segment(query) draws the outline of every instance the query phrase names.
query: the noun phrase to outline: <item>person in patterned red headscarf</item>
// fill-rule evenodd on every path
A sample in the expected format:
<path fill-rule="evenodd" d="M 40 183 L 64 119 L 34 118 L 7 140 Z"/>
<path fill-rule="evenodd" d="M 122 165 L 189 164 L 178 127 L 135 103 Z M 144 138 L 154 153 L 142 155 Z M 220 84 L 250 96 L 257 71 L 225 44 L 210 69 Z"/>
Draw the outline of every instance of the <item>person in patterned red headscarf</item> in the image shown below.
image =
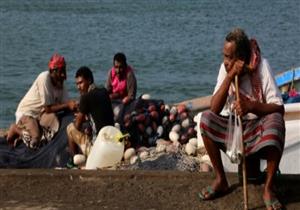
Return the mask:
<path fill-rule="evenodd" d="M 263 193 L 263 199 L 268 210 L 273 209 L 281 209 L 282 206 L 276 197 L 273 190 L 273 180 L 278 169 L 284 146 L 285 137 L 284 108 L 280 92 L 276 85 L 273 73 L 267 60 L 260 55 L 260 50 L 256 41 L 252 39 L 250 41 L 242 29 L 236 28 L 226 36 L 223 48 L 223 62 L 220 68 L 216 86 L 211 101 L 210 110 L 203 112 L 201 117 L 200 128 L 205 147 L 207 151 L 215 171 L 216 177 L 211 186 L 204 189 L 197 195 L 203 200 L 208 200 L 213 199 L 228 190 L 228 183 L 225 175 L 220 153 L 220 149 L 226 152 L 226 139 L 230 122 L 228 117 L 228 113 L 236 111 L 237 115 L 242 118 L 243 138 L 247 165 L 252 167 L 260 163 L 250 161 L 259 158 L 266 159 L 267 163 L 266 178 Z M 235 91 L 234 80 L 236 76 L 239 78 L 239 91 Z M 239 97 L 237 97 L 235 92 L 239 92 Z"/>
<path fill-rule="evenodd" d="M 29 148 L 36 149 L 40 144 L 42 137 L 49 141 L 58 129 L 59 125 L 55 113 L 64 110 L 68 110 L 75 111 L 77 108 L 77 103 L 72 100 L 68 100 L 67 90 L 63 83 L 67 79 L 66 72 L 66 63 L 64 57 L 58 54 L 54 54 L 50 59 L 48 66 L 48 71 L 41 72 L 19 104 L 15 114 L 16 116 L 16 123 L 11 125 L 7 134 L 7 140 L 8 144 L 15 146 L 17 141 L 15 140 L 22 140 Z"/>

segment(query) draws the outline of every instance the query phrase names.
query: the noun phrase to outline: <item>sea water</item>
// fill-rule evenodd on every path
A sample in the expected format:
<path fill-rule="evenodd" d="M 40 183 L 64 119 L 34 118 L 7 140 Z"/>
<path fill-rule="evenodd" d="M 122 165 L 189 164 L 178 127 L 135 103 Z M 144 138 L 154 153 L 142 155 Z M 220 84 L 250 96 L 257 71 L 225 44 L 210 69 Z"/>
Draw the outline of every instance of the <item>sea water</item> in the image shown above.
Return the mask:
<path fill-rule="evenodd" d="M 222 48 L 225 35 L 233 28 L 237 26 L 243 28 L 250 37 L 255 37 L 260 45 L 263 54 L 269 61 L 275 73 L 280 72 L 299 65 L 300 51 L 300 0 L 277 0 L 267 1 L 255 0 L 249 1 L 227 0 L 120 0 L 52 0 L 39 1 L 33 0 L 0 0 L 0 9 L 0 128 L 6 128 L 14 119 L 14 113 L 18 104 L 34 80 L 40 72 L 47 69 L 48 60 L 55 51 L 64 55 L 67 63 L 68 78 L 66 84 L 72 98 L 78 98 L 73 75 L 80 66 L 85 65 L 91 68 L 94 74 L 96 85 L 103 85 L 106 78 L 108 69 L 112 66 L 112 60 L 115 53 L 121 51 L 125 53 L 129 64 L 133 66 L 138 82 L 137 96 L 148 92 L 153 98 L 162 99 L 167 103 L 171 103 L 211 94 L 216 81 L 218 69 L 222 60 Z"/>

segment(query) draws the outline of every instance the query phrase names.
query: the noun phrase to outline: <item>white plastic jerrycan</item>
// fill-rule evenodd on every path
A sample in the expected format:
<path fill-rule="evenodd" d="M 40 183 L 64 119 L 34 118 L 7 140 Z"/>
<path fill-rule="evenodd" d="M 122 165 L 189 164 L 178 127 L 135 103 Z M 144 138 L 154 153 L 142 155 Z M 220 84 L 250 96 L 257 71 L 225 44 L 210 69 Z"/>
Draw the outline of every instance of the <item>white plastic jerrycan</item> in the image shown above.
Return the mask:
<path fill-rule="evenodd" d="M 115 127 L 111 126 L 105 126 L 100 130 L 92 148 L 86 162 L 86 169 L 94 169 L 106 167 L 115 165 L 116 164 L 121 161 L 124 151 L 124 142 L 120 140 L 123 136 L 120 130 Z"/>

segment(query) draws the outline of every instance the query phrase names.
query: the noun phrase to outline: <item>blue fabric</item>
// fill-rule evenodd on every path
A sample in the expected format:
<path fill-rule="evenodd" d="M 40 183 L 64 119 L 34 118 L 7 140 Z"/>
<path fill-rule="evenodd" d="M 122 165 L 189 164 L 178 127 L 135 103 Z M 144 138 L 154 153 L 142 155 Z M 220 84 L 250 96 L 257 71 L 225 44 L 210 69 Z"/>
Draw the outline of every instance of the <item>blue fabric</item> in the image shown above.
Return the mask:
<path fill-rule="evenodd" d="M 67 140 L 66 128 L 69 123 L 74 119 L 73 115 L 66 115 L 64 116 L 59 116 L 60 120 L 60 128 L 58 132 L 55 136 L 52 141 L 36 150 L 33 150 L 26 147 L 24 143 L 20 144 L 14 148 L 10 147 L 6 142 L 6 139 L 0 137 L 0 168 L 45 168 L 64 167 L 69 160 L 70 156 L 67 150 L 68 143 Z"/>

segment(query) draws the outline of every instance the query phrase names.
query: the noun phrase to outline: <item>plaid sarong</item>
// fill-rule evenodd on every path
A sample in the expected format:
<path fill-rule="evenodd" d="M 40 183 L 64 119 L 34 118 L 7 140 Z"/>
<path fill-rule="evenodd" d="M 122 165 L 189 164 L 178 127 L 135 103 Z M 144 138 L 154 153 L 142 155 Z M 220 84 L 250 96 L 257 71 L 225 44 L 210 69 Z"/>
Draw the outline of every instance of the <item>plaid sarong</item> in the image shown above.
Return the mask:
<path fill-rule="evenodd" d="M 280 113 L 273 113 L 257 119 L 247 120 L 242 120 L 243 130 L 243 139 L 245 146 L 245 154 L 248 155 L 255 153 L 264 147 L 269 146 L 275 146 L 281 152 L 283 151 L 285 138 L 285 125 L 283 117 Z M 229 123 L 229 119 L 225 117 L 216 114 L 210 111 L 206 111 L 202 113 L 200 125 L 201 134 L 207 137 L 216 142 L 223 144 L 225 149 L 225 142 L 227 134 L 227 128 Z"/>

